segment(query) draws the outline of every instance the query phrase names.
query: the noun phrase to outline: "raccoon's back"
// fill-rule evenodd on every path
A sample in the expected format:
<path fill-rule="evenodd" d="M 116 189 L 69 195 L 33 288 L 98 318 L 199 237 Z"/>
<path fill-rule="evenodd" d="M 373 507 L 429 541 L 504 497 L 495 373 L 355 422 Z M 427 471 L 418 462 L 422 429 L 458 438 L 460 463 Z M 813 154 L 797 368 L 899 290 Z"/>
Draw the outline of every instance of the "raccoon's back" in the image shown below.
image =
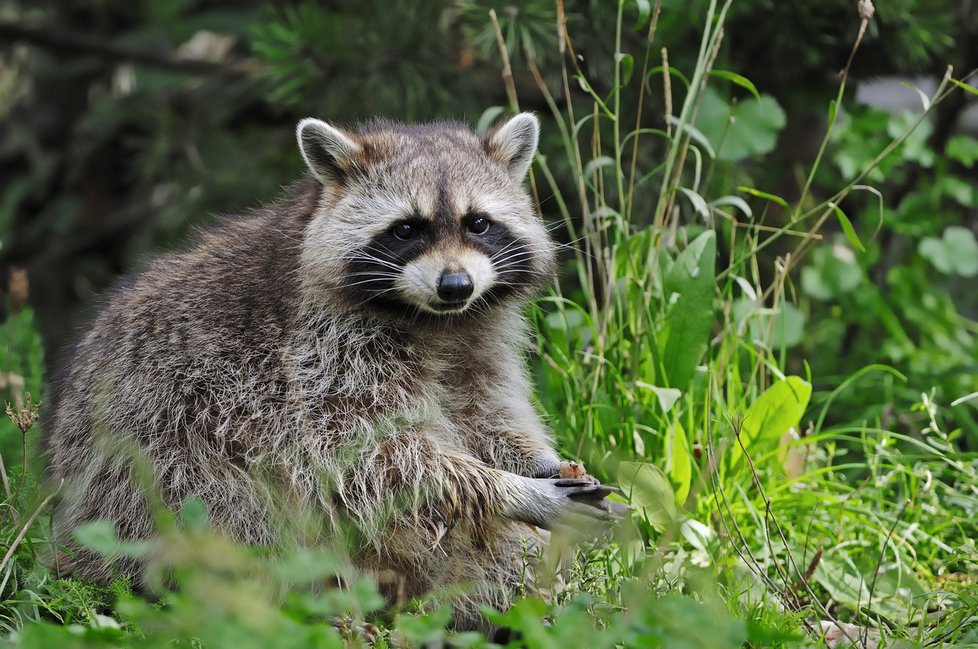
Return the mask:
<path fill-rule="evenodd" d="M 224 445 L 226 453 L 249 453 L 247 436 L 259 422 L 248 424 L 257 412 L 266 414 L 287 397 L 281 355 L 292 326 L 298 292 L 297 270 L 303 229 L 317 197 L 310 185 L 294 187 L 289 199 L 242 217 L 231 218 L 200 235 L 196 243 L 185 252 L 167 254 L 155 260 L 143 272 L 112 290 L 102 301 L 91 324 L 68 353 L 64 367 L 52 383 L 52 398 L 45 424 L 45 448 L 53 478 L 76 475 L 91 458 L 95 438 L 133 440 L 142 450 L 163 450 L 174 445 Z"/>

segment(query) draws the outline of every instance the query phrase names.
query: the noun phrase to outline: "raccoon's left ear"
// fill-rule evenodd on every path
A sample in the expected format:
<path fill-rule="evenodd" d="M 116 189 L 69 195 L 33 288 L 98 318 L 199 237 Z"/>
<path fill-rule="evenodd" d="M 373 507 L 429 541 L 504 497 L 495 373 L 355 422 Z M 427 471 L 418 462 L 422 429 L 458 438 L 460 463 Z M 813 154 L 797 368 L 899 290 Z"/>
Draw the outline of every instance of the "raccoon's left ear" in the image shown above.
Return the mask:
<path fill-rule="evenodd" d="M 350 135 L 318 119 L 306 118 L 299 122 L 296 129 L 296 135 L 301 153 L 311 173 L 324 184 L 333 183 L 341 183 L 348 174 L 358 167 L 363 151 L 362 146 Z"/>
<path fill-rule="evenodd" d="M 507 166 L 511 176 L 521 182 L 528 171 L 536 152 L 539 138 L 539 120 L 531 113 L 525 112 L 517 115 L 501 125 L 488 135 L 485 144 L 487 153 Z"/>

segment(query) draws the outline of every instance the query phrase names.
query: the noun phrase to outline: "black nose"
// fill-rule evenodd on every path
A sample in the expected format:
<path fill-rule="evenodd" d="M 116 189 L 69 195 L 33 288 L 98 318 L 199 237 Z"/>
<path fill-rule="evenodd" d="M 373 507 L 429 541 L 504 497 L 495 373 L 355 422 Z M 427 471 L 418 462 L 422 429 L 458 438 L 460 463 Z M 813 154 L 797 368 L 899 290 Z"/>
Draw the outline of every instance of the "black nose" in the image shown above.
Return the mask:
<path fill-rule="evenodd" d="M 472 295 L 474 288 L 471 277 L 465 272 L 444 272 L 439 279 L 437 289 L 437 294 L 442 300 L 450 302 L 459 302 L 466 299 Z"/>

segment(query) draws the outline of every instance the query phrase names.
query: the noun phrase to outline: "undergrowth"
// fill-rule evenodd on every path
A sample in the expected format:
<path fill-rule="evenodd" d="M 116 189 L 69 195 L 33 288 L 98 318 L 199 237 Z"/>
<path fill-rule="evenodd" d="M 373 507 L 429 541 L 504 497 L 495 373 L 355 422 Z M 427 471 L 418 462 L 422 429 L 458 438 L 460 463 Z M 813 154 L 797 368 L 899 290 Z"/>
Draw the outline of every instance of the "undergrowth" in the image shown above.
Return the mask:
<path fill-rule="evenodd" d="M 676 71 L 655 39 L 660 3 L 619 1 L 612 80 L 594 81 L 580 65 L 557 2 L 560 68 L 539 71 L 532 50 L 522 58 L 549 106 L 563 149 L 539 155 L 532 184 L 536 197 L 564 218 L 554 226 L 571 244 L 561 280 L 531 313 L 536 333 L 533 365 L 542 405 L 566 457 L 582 459 L 592 473 L 618 486 L 636 511 L 611 539 L 572 551 L 547 601 L 531 596 L 490 617 L 515 632 L 511 647 L 819 647 L 827 632 L 858 646 L 973 646 L 978 644 L 978 464 L 975 453 L 962 451 L 962 428 L 974 415 L 949 416 L 949 400 L 935 397 L 939 381 L 921 388 L 903 360 L 924 358 L 893 353 L 903 328 L 882 294 L 866 298 L 872 313 L 883 321 L 878 359 L 847 375 L 816 376 L 798 346 L 808 334 L 798 289 L 825 300 L 859 286 L 860 261 L 877 236 L 844 211 L 854 195 L 864 195 L 882 218 L 885 196 L 873 186 L 897 159 L 912 161 L 916 130 L 951 92 L 972 92 L 949 72 L 918 114 L 897 120 L 884 141 L 873 130 L 857 153 L 847 150 L 838 133 L 860 125 L 845 106 L 848 66 L 828 110 L 825 136 L 792 201 L 754 184 L 739 164 L 761 164 L 785 122 L 783 110 L 744 76 L 716 67 L 730 1 L 712 1 L 706 16 L 695 69 Z M 26 452 L 35 441 L 42 361 L 28 308 L 10 316 L 0 333 L 12 418 L 0 428 L 5 500 L 0 519 L 5 555 L 0 563 L 0 622 L 10 646 L 344 647 L 370 641 L 376 646 L 487 646 L 480 634 L 449 634 L 447 610 L 421 601 L 402 611 L 387 612 L 374 584 L 354 578 L 339 588 L 322 585 L 340 569 L 337 558 L 309 548 L 280 556 L 232 545 L 207 531 L 206 512 L 188 502 L 167 541 L 169 578 L 149 598 L 121 580 L 107 589 L 60 577 L 45 564 L 54 551 L 48 538 L 48 502 L 57 486 L 39 487 L 37 463 Z M 117 541 L 111 529 L 95 524 L 78 532 L 82 541 L 102 552 L 140 552 Z M 645 52 L 622 52 L 622 29 L 646 30 Z M 936 236 L 925 252 L 953 270 L 951 257 Z M 862 2 L 854 54 L 872 15 L 870 3 Z M 511 111 L 520 104 L 502 47 Z M 973 377 L 957 377 L 953 389 L 978 391 Z M 648 149 L 662 153 L 657 167 L 641 168 Z M 652 104 L 662 109 L 663 119 L 642 123 Z M 479 121 L 483 129 L 504 110 L 496 106 Z M 825 192 L 819 180 L 837 180 L 839 189 Z"/>

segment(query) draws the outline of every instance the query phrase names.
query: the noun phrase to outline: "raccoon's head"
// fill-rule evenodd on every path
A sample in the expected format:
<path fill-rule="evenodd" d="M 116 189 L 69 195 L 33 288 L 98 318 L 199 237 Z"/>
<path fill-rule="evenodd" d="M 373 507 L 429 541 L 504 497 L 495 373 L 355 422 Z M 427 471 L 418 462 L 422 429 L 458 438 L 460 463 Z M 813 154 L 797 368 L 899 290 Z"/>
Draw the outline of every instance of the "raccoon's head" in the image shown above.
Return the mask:
<path fill-rule="evenodd" d="M 513 298 L 527 298 L 553 277 L 555 248 L 522 185 L 536 150 L 539 130 L 537 117 L 523 112 L 481 137 L 459 124 L 409 126 L 377 121 L 353 134 L 315 119 L 302 119 L 297 128 L 298 145 L 311 172 L 323 186 L 322 199 L 307 228 L 303 245 L 302 281 L 307 294 L 325 296 L 342 295 L 349 303 L 406 315 L 475 313 Z"/>

